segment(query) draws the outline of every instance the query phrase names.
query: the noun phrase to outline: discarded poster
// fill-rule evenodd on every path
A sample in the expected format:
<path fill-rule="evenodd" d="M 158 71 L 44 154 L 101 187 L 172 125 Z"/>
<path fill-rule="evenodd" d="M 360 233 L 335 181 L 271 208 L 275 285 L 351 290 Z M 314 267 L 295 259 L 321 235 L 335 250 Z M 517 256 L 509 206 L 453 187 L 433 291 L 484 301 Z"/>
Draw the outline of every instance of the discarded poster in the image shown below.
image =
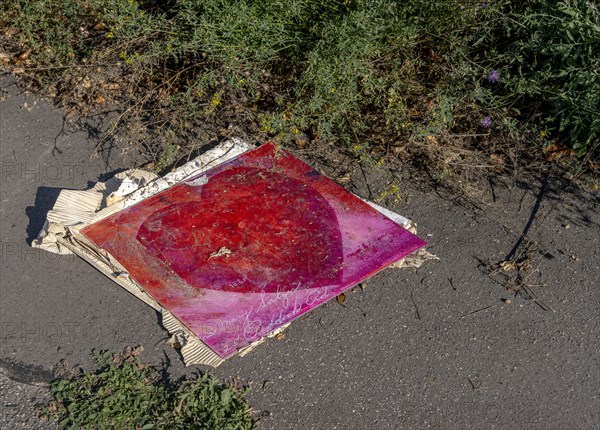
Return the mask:
<path fill-rule="evenodd" d="M 284 328 L 289 322 L 343 292 L 423 246 L 424 242 L 374 205 L 364 202 L 286 151 L 269 143 L 252 150 L 236 151 L 238 155 L 213 167 L 194 168 L 177 177 L 139 180 L 140 175 L 123 176 L 115 190 L 102 190 L 103 200 L 97 202 L 90 216 L 57 234 L 50 234 L 50 224 L 40 236 L 39 246 L 54 241 L 81 255 L 126 288 L 162 312 L 164 325 L 177 339 L 181 346 L 188 345 L 187 362 L 217 365 L 224 360 Z"/>

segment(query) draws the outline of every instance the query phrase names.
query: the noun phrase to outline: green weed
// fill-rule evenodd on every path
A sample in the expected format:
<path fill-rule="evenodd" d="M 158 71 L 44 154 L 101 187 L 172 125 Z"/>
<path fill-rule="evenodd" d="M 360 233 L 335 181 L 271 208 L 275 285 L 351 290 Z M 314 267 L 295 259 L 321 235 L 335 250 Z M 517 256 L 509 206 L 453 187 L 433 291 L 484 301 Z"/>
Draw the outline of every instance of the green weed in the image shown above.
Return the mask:
<path fill-rule="evenodd" d="M 310 142 L 360 149 L 359 157 L 377 157 L 382 148 L 403 145 L 408 152 L 426 153 L 433 144 L 477 150 L 496 141 L 501 151 L 507 152 L 505 140 L 527 143 L 527 150 L 535 156 L 550 144 L 572 148 L 583 162 L 597 158 L 600 135 L 600 17 L 596 3 L 590 0 L 493 0 L 489 1 L 371 0 L 181 0 L 175 1 L 93 0 L 20 0 L 5 4 L 3 25 L 22 48 L 31 50 L 31 65 L 86 65 L 75 73 L 90 76 L 88 65 L 100 64 L 105 75 L 129 88 L 112 97 L 124 112 L 121 122 L 142 121 L 152 136 L 139 139 L 163 146 L 151 152 L 168 151 L 160 160 L 175 160 L 182 154 L 171 154 L 173 140 L 167 134 L 180 136 L 180 152 L 197 148 L 185 142 L 187 131 L 195 124 L 237 125 L 250 135 L 286 142 L 305 135 Z M 74 71 L 61 69 L 43 72 L 55 81 L 69 80 Z M 68 92 L 72 86 L 64 85 L 62 90 Z M 90 102 L 83 95 L 79 103 Z"/>
<path fill-rule="evenodd" d="M 141 362 L 138 356 L 140 349 L 128 349 L 122 354 L 111 354 L 105 351 L 93 353 L 98 366 L 96 371 L 67 374 L 51 383 L 52 400 L 42 412 L 43 417 L 57 421 L 63 429 L 160 429 L 249 430 L 257 427 L 250 414 L 250 409 L 240 390 L 222 383 L 206 373 L 179 383 L 164 382 L 157 368 Z"/>

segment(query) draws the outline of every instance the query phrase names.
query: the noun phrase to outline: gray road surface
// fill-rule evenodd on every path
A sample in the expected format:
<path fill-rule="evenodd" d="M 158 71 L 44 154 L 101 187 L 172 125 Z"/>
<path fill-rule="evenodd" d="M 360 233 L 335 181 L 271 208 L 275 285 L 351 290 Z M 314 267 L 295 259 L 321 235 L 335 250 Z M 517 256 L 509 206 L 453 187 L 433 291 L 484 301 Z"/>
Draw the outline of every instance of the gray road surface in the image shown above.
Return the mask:
<path fill-rule="evenodd" d="M 600 428 L 600 292 L 600 220 L 597 196 L 577 192 L 567 194 L 542 181 L 493 185 L 494 196 L 478 208 L 467 208 L 427 188 L 409 187 L 410 201 L 392 208 L 418 222 L 419 232 L 440 259 L 417 270 L 383 271 L 362 288 L 352 290 L 343 305 L 333 301 L 294 322 L 282 340 L 270 340 L 245 357 L 233 358 L 214 371 L 220 378 L 237 377 L 252 384 L 251 405 L 263 414 L 262 429 L 306 429 L 589 429 Z M 85 131 L 64 123 L 62 113 L 34 96 L 20 93 L 7 77 L 3 77 L 0 130 L 0 226 L 1 230 L 0 315 L 0 407 L 2 428 L 47 428 L 36 421 L 32 407 L 45 393 L 38 385 L 50 378 L 50 368 L 60 360 L 87 366 L 92 348 L 117 350 L 129 345 L 143 344 L 145 360 L 167 360 L 174 378 L 195 369 L 183 369 L 179 355 L 165 343 L 167 334 L 159 325 L 156 313 L 81 260 L 32 250 L 26 242 L 40 228 L 44 214 L 32 207 L 49 207 L 59 188 L 82 189 L 103 174 L 132 165 L 132 157 L 116 148 L 107 167 L 93 152 L 95 144 Z M 481 262 L 497 263 L 525 251 L 533 258 L 526 282 L 539 297 L 540 303 L 511 295 L 500 283 L 503 273 L 487 276 Z M 352 190 L 366 197 L 367 189 L 359 171 L 352 178 Z M 514 278 L 514 270 L 503 274 Z"/>

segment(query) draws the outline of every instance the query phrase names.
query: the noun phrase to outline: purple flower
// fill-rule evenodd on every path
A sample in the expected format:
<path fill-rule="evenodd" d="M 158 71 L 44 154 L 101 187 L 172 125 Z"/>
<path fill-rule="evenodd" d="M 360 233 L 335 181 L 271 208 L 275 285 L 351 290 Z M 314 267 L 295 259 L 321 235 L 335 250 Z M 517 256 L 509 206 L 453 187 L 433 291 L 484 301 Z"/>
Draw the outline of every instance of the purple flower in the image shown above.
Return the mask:
<path fill-rule="evenodd" d="M 488 128 L 491 126 L 492 122 L 492 118 L 490 116 L 486 116 L 481 119 L 480 124 L 483 128 Z"/>
<path fill-rule="evenodd" d="M 500 75 L 499 71 L 493 69 L 488 73 L 487 78 L 487 80 L 491 83 L 496 83 L 499 79 Z"/>

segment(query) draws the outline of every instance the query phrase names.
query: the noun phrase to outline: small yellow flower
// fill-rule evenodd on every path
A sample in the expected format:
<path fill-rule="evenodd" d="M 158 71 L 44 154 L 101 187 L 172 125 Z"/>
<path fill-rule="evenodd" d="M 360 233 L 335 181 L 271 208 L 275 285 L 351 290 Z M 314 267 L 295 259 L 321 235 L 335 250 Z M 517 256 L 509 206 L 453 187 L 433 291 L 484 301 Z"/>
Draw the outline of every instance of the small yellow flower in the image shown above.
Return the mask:
<path fill-rule="evenodd" d="M 212 98 L 210 103 L 212 107 L 217 107 L 220 103 L 220 98 L 218 94 L 216 93 L 215 93 Z"/>
<path fill-rule="evenodd" d="M 380 193 L 378 199 L 377 197 L 376 202 L 380 202 L 385 199 L 388 195 L 388 192 L 384 190 Z"/>

